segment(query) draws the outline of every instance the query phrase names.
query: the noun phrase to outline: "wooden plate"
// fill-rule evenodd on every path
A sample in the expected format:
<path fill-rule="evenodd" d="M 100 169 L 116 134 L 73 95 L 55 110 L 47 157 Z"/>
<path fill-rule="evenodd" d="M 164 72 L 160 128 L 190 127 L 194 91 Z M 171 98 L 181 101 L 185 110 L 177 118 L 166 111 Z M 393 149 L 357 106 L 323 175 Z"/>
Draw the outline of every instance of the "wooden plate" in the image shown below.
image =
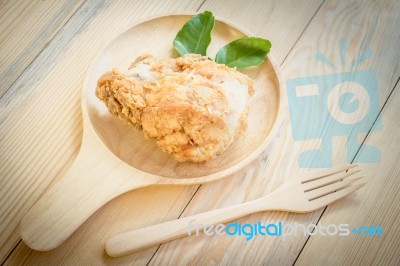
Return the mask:
<path fill-rule="evenodd" d="M 105 106 L 95 96 L 96 83 L 100 75 L 112 68 L 127 69 L 131 61 L 143 53 L 150 53 L 159 57 L 177 56 L 172 47 L 172 42 L 177 32 L 191 15 L 167 15 L 147 20 L 135 25 L 115 38 L 99 55 L 88 72 L 84 83 L 82 97 L 83 137 L 80 152 L 69 170 L 26 214 L 20 224 L 20 236 L 26 244 L 35 250 L 47 250 L 55 248 L 71 235 L 81 224 L 97 210 L 112 199 L 128 191 L 141 187 L 158 184 L 190 185 L 208 182 L 228 176 L 248 164 L 264 150 L 276 134 L 277 121 L 281 106 L 283 89 L 277 69 L 270 57 L 260 66 L 244 71 L 254 80 L 255 94 L 251 99 L 248 120 L 248 128 L 244 136 L 239 139 L 223 154 L 211 161 L 204 163 L 179 163 L 158 148 L 154 141 L 144 139 L 142 132 L 135 131 L 118 119 L 110 115 Z M 208 56 L 213 57 L 218 49 L 233 40 L 242 37 L 246 33 L 225 22 L 218 20 L 213 31 L 212 41 Z"/>
<path fill-rule="evenodd" d="M 150 53 L 156 56 L 165 58 L 178 56 L 173 47 L 173 40 L 181 27 L 192 16 L 188 15 L 169 15 L 148 20 L 133 27 L 119 36 L 108 45 L 98 57 L 90 73 L 85 93 L 90 121 L 97 134 L 105 145 L 119 158 L 130 165 L 142 171 L 160 176 L 172 178 L 202 177 L 222 173 L 229 174 L 244 166 L 257 157 L 270 141 L 271 132 L 278 115 L 280 104 L 280 83 L 276 68 L 270 58 L 260 66 L 242 71 L 254 80 L 255 94 L 251 99 L 248 120 L 248 128 L 244 136 L 239 139 L 224 153 L 215 159 L 205 163 L 178 162 L 170 155 L 163 152 L 154 141 L 145 139 L 142 132 L 136 131 L 110 114 L 104 104 L 95 97 L 96 83 L 101 74 L 113 68 L 117 68 L 126 71 L 133 60 L 138 56 L 144 53 Z M 230 42 L 246 35 L 243 31 L 218 19 L 212 33 L 212 41 L 207 55 L 214 59 L 217 50 Z"/>

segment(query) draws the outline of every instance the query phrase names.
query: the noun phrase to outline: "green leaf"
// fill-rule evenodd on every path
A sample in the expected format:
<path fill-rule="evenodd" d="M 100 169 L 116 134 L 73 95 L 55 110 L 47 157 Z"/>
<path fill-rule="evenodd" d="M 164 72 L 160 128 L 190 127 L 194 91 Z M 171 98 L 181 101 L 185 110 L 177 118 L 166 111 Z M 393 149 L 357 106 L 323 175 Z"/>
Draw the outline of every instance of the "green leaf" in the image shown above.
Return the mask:
<path fill-rule="evenodd" d="M 173 42 L 173 46 L 178 52 L 182 57 L 184 54 L 191 53 L 200 54 L 204 56 L 206 55 L 207 49 L 211 41 L 211 32 L 215 24 L 214 17 L 211 12 L 207 11 L 194 16 L 188 21 L 185 24 L 176 36 Z"/>
<path fill-rule="evenodd" d="M 261 64 L 265 59 L 270 50 L 271 46 L 270 41 L 261 38 L 251 37 L 244 37 L 237 40 L 233 41 L 220 49 L 217 54 L 215 61 L 221 64 L 225 64 L 230 67 L 235 67 L 238 69 L 240 69 Z"/>

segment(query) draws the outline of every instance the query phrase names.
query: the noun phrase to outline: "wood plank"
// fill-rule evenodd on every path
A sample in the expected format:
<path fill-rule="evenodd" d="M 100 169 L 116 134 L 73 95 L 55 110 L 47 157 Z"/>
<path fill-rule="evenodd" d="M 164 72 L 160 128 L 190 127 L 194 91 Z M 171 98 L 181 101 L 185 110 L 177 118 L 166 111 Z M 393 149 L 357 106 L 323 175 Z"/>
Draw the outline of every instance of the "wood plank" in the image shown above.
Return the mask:
<path fill-rule="evenodd" d="M 38 0 L 30 1 L 19 0 L 15 1 L 3 1 L 0 7 L 0 78 L 1 82 L 0 91 L 0 99 L 15 81 L 64 25 L 82 4 L 85 0 L 63 1 L 50 1 L 46 2 Z M 55 60 L 56 55 L 51 60 Z M 47 65 L 50 67 L 50 61 Z"/>
<path fill-rule="evenodd" d="M 327 208 L 320 222 L 324 224 L 335 224 L 344 223 L 348 224 L 353 228 L 358 228 L 363 225 L 368 227 L 372 225 L 379 225 L 383 227 L 384 236 L 365 236 L 364 232 L 362 236 L 351 235 L 334 242 L 329 238 L 318 236 L 312 236 L 299 257 L 298 264 L 305 265 L 310 261 L 332 265 L 342 264 L 369 265 L 398 265 L 400 261 L 398 254 L 398 245 L 399 231 L 396 227 L 396 222 L 399 218 L 399 208 L 398 204 L 399 198 L 398 191 L 400 184 L 398 177 L 400 173 L 398 161 L 400 155 L 398 150 L 399 142 L 399 127 L 396 116 L 400 101 L 399 85 L 390 99 L 382 114 L 385 130 L 379 133 L 368 136 L 367 141 L 379 148 L 382 153 L 382 162 L 377 165 L 364 165 L 365 171 L 368 181 L 368 192 L 355 195 L 349 203 L 344 201 Z M 362 148 L 360 154 L 364 153 Z"/>
<path fill-rule="evenodd" d="M 357 57 L 369 47 L 375 55 L 366 61 L 363 68 L 376 70 L 381 105 L 384 103 L 400 74 L 399 52 L 396 45 L 400 32 L 397 26 L 400 22 L 399 11 L 399 3 L 395 1 L 361 3 L 357 1 L 325 1 L 320 9 L 281 67 L 285 78 L 292 78 L 342 72 L 344 68 L 330 69 L 314 59 L 317 51 L 323 52 L 329 58 L 340 59 L 339 40 L 345 37 L 350 43 L 347 56 L 352 59 Z M 251 264 L 292 265 L 307 239 L 303 235 L 294 236 L 289 239 L 259 236 L 248 242 L 242 237 L 216 236 L 212 237 L 201 235 L 181 239 L 162 245 L 150 263 L 155 266 L 160 263 L 173 264 Z M 255 170 L 235 175 L 231 178 L 211 184 L 202 185 L 181 217 L 254 199 L 274 189 L 295 173 L 309 171 L 298 167 L 297 160 L 301 152 L 314 147 L 312 142 L 294 142 L 288 120 L 282 127 L 274 154 L 264 155 L 254 162 Z M 238 220 L 239 223 L 273 222 L 298 223 L 305 225 L 317 222 L 322 211 L 308 214 L 291 214 L 274 212 L 255 214 Z M 333 159 L 334 165 L 342 164 L 346 157 L 346 143 L 338 143 Z M 332 125 L 327 125 L 326 133 L 332 130 Z M 369 191 L 360 191 L 356 193 L 366 195 Z M 351 199 L 344 199 L 345 202 L 352 203 Z M 265 26 L 265 30 L 272 28 Z"/>
<path fill-rule="evenodd" d="M 400 188 L 400 167 L 399 163 L 400 155 L 400 125 L 398 121 L 398 112 L 400 105 L 400 83 L 398 83 L 382 113 L 384 130 L 368 135 L 367 142 L 379 149 L 382 155 L 382 161 L 378 164 L 363 165 L 364 173 L 368 180 L 366 191 L 353 196 L 347 201 L 341 201 L 327 208 L 320 221 L 321 225 L 336 224 L 349 224 L 350 230 L 362 226 L 381 226 L 383 230 L 383 236 L 365 236 L 365 231 L 359 236 L 352 234 L 348 236 L 323 236 L 319 235 L 311 236 L 297 260 L 296 265 L 308 265 L 312 264 L 323 265 L 400 265 L 399 246 L 400 231 L 397 226 L 400 216 L 400 196 L 398 192 Z M 361 148 L 360 155 L 365 151 Z"/>
<path fill-rule="evenodd" d="M 105 253 L 104 248 L 104 243 L 111 237 L 121 232 L 131 230 L 132 226 L 143 227 L 151 223 L 157 223 L 167 220 L 175 219 L 183 210 L 186 205 L 186 199 L 192 197 L 196 190 L 196 186 L 188 187 L 179 187 L 169 186 L 164 188 L 156 187 L 151 187 L 137 190 L 131 193 L 127 193 L 115 199 L 107 204 L 93 215 L 67 240 L 60 246 L 53 250 L 44 252 L 34 251 L 21 242 L 6 261 L 4 265 L 20 265 L 26 263 L 30 265 L 101 265 L 106 264 L 129 265 L 133 263 L 140 265 L 145 265 L 153 255 L 158 247 L 151 248 L 141 252 L 128 256 L 116 259 L 108 257 Z M 166 199 L 163 202 L 160 198 Z"/>
<path fill-rule="evenodd" d="M 313 16 L 323 2 L 324 1 L 311 1 L 303 0 L 298 3 L 291 3 L 288 1 L 266 1 L 262 2 L 254 0 L 248 1 L 229 0 L 215 1 L 206 0 L 200 10 L 212 10 L 215 15 L 228 20 L 235 24 L 239 27 L 245 29 L 250 32 L 255 36 L 259 36 L 270 40 L 272 44 L 272 53 L 275 59 L 280 63 L 282 62 L 298 39 Z"/>
<path fill-rule="evenodd" d="M 81 7 L 15 83 L 0 101 L 0 145 L 1 149 L 0 162 L 0 247 L 0 261 L 4 260 L 7 255 L 19 241 L 17 226 L 22 217 L 51 183 L 56 181 L 72 163 L 80 146 L 82 126 L 80 107 L 81 87 L 85 73 L 98 52 L 119 32 L 136 22 L 157 14 L 172 12 L 195 11 L 203 1 L 188 1 L 184 3 L 161 1 L 144 2 L 140 1 L 86 1 Z M 181 187 L 170 189 L 162 188 L 155 190 L 147 190 L 148 198 L 155 194 L 168 199 L 167 203 L 177 208 L 171 209 L 166 207 L 161 210 L 143 207 L 153 202 L 140 193 L 132 198 L 135 210 L 130 210 L 131 222 L 141 214 L 146 217 L 137 222 L 149 221 L 155 222 L 164 217 L 177 217 L 196 187 Z M 101 260 L 102 241 L 93 242 L 86 244 L 94 248 L 90 251 L 85 248 L 83 253 L 75 258 L 92 255 L 96 260 Z M 54 256 L 52 265 L 58 263 L 62 258 L 80 250 L 74 248 L 74 241 L 57 251 L 59 256 Z M 25 260 L 31 251 L 21 244 L 18 249 L 24 249 L 25 255 L 19 256 L 20 262 Z M 49 58 L 58 57 L 51 69 L 46 66 Z M 141 259 L 148 260 L 153 253 L 147 251 Z M 40 261 L 42 253 L 34 252 L 32 256 Z M 99 225 L 110 218 L 108 213 L 99 221 Z M 103 233 L 96 231 L 91 231 L 100 237 Z M 103 231 L 113 231 L 103 226 Z M 116 222 L 114 229 L 122 225 Z M 158 204 L 164 207 L 162 199 Z"/>

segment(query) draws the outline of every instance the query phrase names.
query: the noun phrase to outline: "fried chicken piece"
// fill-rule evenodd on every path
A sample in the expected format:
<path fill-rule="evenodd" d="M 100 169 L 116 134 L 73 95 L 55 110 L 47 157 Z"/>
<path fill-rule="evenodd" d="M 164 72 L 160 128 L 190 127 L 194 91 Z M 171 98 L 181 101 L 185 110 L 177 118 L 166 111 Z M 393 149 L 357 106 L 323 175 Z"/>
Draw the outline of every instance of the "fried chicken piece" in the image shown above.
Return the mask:
<path fill-rule="evenodd" d="M 133 62 L 128 72 L 124 74 L 115 69 L 102 75 L 98 81 L 96 92 L 96 96 L 105 103 L 111 113 L 138 129 L 143 130 L 145 138 L 154 139 L 164 151 L 173 155 L 176 160 L 183 161 L 203 162 L 211 159 L 224 152 L 246 129 L 247 105 L 248 98 L 253 94 L 252 80 L 245 75 L 225 65 L 217 63 L 199 55 L 189 54 L 175 59 L 158 59 L 150 55 L 142 55 Z"/>

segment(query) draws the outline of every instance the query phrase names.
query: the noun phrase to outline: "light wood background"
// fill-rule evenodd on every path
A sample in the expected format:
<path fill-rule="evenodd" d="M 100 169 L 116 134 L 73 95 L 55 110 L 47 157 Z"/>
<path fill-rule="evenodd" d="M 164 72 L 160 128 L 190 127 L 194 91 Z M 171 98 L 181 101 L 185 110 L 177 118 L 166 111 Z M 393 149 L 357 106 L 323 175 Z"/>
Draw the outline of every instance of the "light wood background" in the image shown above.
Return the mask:
<path fill-rule="evenodd" d="M 272 265 L 400 265 L 400 231 L 398 227 L 400 193 L 400 122 L 398 115 L 400 104 L 400 26 L 400 2 L 396 0 L 373 1 L 305 0 L 294 1 L 232 0 L 214 1 L 210 0 L 102 1 L 97 0 L 67 1 L 18 1 L 0 1 L 0 263 L 7 265 L 186 265 L 232 264 L 243 265 L 267 264 Z M 286 79 L 304 76 L 339 72 L 343 69 L 332 70 L 315 60 L 315 53 L 320 50 L 330 58 L 339 58 L 338 39 L 348 39 L 350 44 L 347 56 L 354 59 L 369 47 L 374 55 L 363 63 L 362 69 L 374 69 L 377 74 L 383 129 L 360 137 L 360 142 L 377 147 L 383 156 L 380 163 L 363 166 L 369 185 L 353 195 L 322 210 L 309 214 L 292 214 L 277 212 L 261 213 L 242 218 L 238 222 L 277 221 L 304 223 L 347 223 L 351 225 L 381 225 L 384 229 L 384 237 L 361 236 L 335 237 L 301 235 L 289 238 L 257 237 L 249 242 L 240 237 L 187 237 L 120 258 L 109 258 L 104 251 L 104 243 L 110 236 L 133 229 L 253 199 L 272 191 L 293 174 L 309 170 L 298 168 L 297 160 L 300 153 L 315 146 L 313 142 L 294 142 L 288 117 L 282 124 L 272 153 L 262 155 L 243 170 L 223 180 L 207 184 L 187 187 L 149 187 L 127 193 L 110 202 L 87 220 L 64 244 L 52 251 L 39 252 L 29 249 L 18 237 L 18 222 L 41 195 L 62 176 L 72 163 L 79 149 L 82 127 L 80 108 L 81 85 L 87 68 L 101 48 L 123 28 L 137 21 L 157 14 L 209 10 L 216 15 L 229 20 L 255 34 L 270 39 L 273 45 L 272 52 Z M 346 143 L 339 141 L 334 146 L 334 165 L 342 164 L 346 158 Z M 364 152 L 362 145 L 356 157 Z"/>

